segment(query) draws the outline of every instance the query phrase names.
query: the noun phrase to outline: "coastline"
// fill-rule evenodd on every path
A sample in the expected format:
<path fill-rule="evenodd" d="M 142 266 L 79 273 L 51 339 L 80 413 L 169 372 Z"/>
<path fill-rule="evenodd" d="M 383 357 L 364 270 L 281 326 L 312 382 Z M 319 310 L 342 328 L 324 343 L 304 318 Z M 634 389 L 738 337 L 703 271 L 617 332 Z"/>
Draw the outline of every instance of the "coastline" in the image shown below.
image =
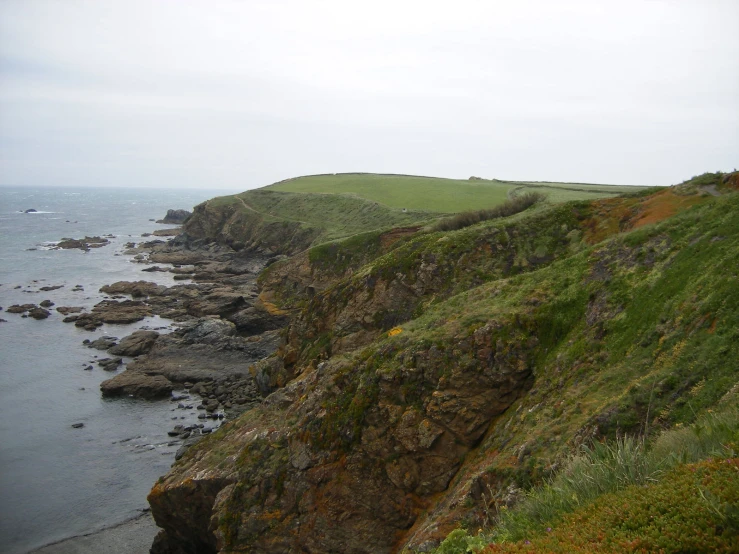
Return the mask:
<path fill-rule="evenodd" d="M 155 537 L 159 530 L 152 517 L 151 512 L 147 510 L 139 515 L 122 522 L 93 532 L 80 535 L 61 540 L 31 551 L 27 554 L 96 554 L 102 552 L 133 554 L 147 554 Z"/>

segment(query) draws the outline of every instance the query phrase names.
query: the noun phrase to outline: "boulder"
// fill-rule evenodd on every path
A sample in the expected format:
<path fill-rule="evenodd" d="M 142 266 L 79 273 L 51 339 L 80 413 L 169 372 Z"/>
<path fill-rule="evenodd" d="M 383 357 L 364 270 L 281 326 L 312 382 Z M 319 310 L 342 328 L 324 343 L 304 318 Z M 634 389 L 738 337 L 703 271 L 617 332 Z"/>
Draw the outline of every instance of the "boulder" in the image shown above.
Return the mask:
<path fill-rule="evenodd" d="M 160 375 L 152 376 L 142 372 L 127 370 L 122 373 L 112 378 L 101 383 L 100 387 L 103 397 L 130 396 L 146 399 L 150 399 L 165 398 L 170 396 L 173 389 L 172 383 L 167 379 Z"/>
<path fill-rule="evenodd" d="M 110 285 L 106 285 L 100 288 L 100 292 L 112 295 L 121 294 L 125 294 L 129 295 L 133 298 L 138 298 L 151 296 L 161 294 L 167 287 L 151 282 L 141 280 L 136 282 L 122 281 L 116 282 Z"/>
<path fill-rule="evenodd" d="M 99 350 L 106 350 L 112 347 L 116 344 L 117 337 L 104 336 L 92 341 L 83 341 L 89 348 L 93 348 Z"/>
<path fill-rule="evenodd" d="M 139 330 L 122 339 L 118 345 L 113 345 L 109 352 L 114 355 L 135 357 L 148 352 L 152 347 L 159 336 L 159 332 L 153 331 Z"/>
<path fill-rule="evenodd" d="M 15 304 L 17 305 L 12 305 L 5 310 L 9 313 L 13 313 L 18 314 L 25 313 L 38 307 L 34 304 L 27 304 L 19 305 Z"/>
<path fill-rule="evenodd" d="M 70 315 L 68 314 L 73 314 L 82 312 L 83 308 L 81 307 L 76 307 L 62 306 L 56 308 L 56 311 L 60 313 L 65 316 Z"/>
<path fill-rule="evenodd" d="M 109 358 L 99 359 L 98 364 L 106 371 L 115 371 L 122 363 L 122 358 L 118 357 L 114 358 Z"/>
<path fill-rule="evenodd" d="M 45 319 L 49 317 L 50 313 L 49 311 L 42 308 L 38 307 L 29 311 L 28 314 L 31 317 L 37 320 Z"/>

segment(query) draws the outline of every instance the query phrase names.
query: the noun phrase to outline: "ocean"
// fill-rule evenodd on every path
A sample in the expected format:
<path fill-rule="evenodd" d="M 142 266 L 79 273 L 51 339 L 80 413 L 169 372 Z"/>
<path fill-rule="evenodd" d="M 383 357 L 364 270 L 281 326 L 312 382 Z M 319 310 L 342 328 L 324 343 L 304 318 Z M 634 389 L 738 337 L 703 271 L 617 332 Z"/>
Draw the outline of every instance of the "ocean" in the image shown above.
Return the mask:
<path fill-rule="evenodd" d="M 170 226 L 157 224 L 149 219 L 161 219 L 170 208 L 189 209 L 207 198 L 236 192 L 223 190 L 25 188 L 0 187 L 0 319 L 0 369 L 0 550 L 7 554 L 19 554 L 62 539 L 92 532 L 137 516 L 147 506 L 146 495 L 159 476 L 168 471 L 178 447 L 166 434 L 175 424 L 197 422 L 196 410 L 184 410 L 167 400 L 102 399 L 98 384 L 118 372 L 106 372 L 93 362 L 107 353 L 85 347 L 81 341 L 109 335 L 121 338 L 142 327 L 167 328 L 170 322 L 154 317 L 132 325 L 106 325 L 91 333 L 64 322 L 56 306 L 93 306 L 104 297 L 98 290 L 103 285 L 122 280 L 144 280 L 173 285 L 171 273 L 141 271 L 145 266 L 122 254 L 127 242 L 141 242 L 143 233 Z M 81 250 L 50 250 L 48 245 L 64 237 L 77 238 L 112 234 L 111 244 L 85 252 Z M 55 304 L 48 319 L 36 320 L 4 311 L 12 304 L 37 303 L 49 299 Z M 57 290 L 41 291 L 41 287 L 60 286 Z M 37 213 L 22 213 L 33 208 Z"/>

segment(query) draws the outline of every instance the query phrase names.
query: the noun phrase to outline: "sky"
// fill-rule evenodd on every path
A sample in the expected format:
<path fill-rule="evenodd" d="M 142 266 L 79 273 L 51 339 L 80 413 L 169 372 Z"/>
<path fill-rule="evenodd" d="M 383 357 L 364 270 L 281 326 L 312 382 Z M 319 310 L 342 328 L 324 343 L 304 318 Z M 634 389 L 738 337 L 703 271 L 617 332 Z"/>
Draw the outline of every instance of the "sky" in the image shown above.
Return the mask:
<path fill-rule="evenodd" d="M 110 186 L 250 189 L 299 175 L 358 171 L 439 176 L 608 183 L 634 185 L 670 185 L 707 171 L 732 171 L 739 163 L 739 3 L 735 0 L 593 0 L 423 1 L 271 0 L 265 1 L 187 0 L 0 0 L 0 185 Z"/>

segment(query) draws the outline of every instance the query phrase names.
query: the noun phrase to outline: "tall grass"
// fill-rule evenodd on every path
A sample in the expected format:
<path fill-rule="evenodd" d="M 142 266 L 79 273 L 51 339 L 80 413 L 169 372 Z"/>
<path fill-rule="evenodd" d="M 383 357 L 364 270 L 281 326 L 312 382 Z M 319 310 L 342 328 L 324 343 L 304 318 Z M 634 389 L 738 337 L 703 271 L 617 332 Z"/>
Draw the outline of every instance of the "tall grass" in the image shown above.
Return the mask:
<path fill-rule="evenodd" d="M 719 414 L 707 414 L 689 427 L 670 430 L 663 433 L 649 447 L 642 437 L 622 437 L 611 443 L 596 443 L 591 446 L 585 446 L 568 461 L 564 469 L 550 481 L 528 493 L 515 509 L 501 513 L 491 539 L 496 542 L 520 540 L 544 529 L 557 521 L 561 516 L 595 500 L 600 495 L 621 490 L 632 485 L 644 485 L 658 481 L 664 472 L 679 464 L 690 463 L 716 456 L 735 456 L 739 450 L 739 410 L 732 410 Z"/>
<path fill-rule="evenodd" d="M 536 192 L 530 192 L 520 196 L 512 198 L 499 205 L 492 208 L 473 211 L 468 211 L 462 212 L 452 217 L 444 219 L 435 224 L 432 229 L 434 231 L 449 231 L 461 229 L 488 220 L 511 216 L 524 210 L 536 203 L 544 199 L 546 195 Z"/>
<path fill-rule="evenodd" d="M 487 544 L 513 542 L 544 533 L 548 527 L 554 527 L 565 515 L 593 502 L 602 495 L 622 490 L 633 485 L 646 485 L 658 482 L 664 473 L 678 465 L 697 462 L 712 457 L 736 457 L 739 453 L 739 409 L 733 408 L 718 414 L 709 413 L 688 427 L 665 431 L 650 444 L 640 437 L 620 437 L 615 441 L 584 446 L 568 460 L 563 470 L 548 482 L 532 490 L 511 510 L 502 510 L 491 533 L 472 535 L 461 529 L 455 530 L 439 546 L 433 554 L 462 554 L 478 552 Z"/>

